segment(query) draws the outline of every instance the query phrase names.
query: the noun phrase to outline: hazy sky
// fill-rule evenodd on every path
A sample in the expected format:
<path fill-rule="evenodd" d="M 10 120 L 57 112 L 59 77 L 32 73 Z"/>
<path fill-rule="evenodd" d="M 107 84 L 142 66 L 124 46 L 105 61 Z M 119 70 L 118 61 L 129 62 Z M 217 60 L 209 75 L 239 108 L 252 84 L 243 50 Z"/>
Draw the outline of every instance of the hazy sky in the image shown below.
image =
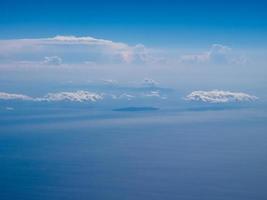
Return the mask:
<path fill-rule="evenodd" d="M 121 1 L 117 0 L 109 1 L 100 0 L 96 1 L 47 1 L 1 1 L 0 24 L 0 80 L 4 81 L 17 80 L 30 80 L 37 81 L 43 79 L 47 81 L 54 81 L 58 80 L 71 81 L 76 80 L 85 81 L 91 79 L 114 79 L 124 81 L 137 81 L 147 77 L 171 85 L 185 85 L 227 89 L 247 87 L 258 88 L 265 87 L 266 83 L 267 24 L 266 1 L 138 1 Z"/>

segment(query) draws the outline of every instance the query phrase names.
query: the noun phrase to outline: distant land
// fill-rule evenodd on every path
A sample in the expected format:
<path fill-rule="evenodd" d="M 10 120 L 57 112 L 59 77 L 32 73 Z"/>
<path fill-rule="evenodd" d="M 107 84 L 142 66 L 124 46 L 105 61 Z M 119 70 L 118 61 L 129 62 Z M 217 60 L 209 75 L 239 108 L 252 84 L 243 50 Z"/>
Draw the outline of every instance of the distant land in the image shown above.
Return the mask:
<path fill-rule="evenodd" d="M 153 107 L 123 107 L 125 108 L 121 108 L 113 109 L 113 111 L 119 111 L 128 112 L 132 112 L 147 111 L 154 111 L 159 110 L 159 108 Z"/>

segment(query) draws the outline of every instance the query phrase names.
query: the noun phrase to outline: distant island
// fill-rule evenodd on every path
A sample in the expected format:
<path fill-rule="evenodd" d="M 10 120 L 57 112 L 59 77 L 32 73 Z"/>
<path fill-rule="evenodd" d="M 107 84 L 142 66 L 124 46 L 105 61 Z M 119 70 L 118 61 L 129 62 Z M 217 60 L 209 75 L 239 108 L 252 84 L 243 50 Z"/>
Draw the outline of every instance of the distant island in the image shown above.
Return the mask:
<path fill-rule="evenodd" d="M 153 107 L 123 107 L 125 108 L 121 108 L 113 109 L 113 111 L 117 111 L 130 112 L 146 111 L 154 111 L 159 110 L 159 108 Z"/>

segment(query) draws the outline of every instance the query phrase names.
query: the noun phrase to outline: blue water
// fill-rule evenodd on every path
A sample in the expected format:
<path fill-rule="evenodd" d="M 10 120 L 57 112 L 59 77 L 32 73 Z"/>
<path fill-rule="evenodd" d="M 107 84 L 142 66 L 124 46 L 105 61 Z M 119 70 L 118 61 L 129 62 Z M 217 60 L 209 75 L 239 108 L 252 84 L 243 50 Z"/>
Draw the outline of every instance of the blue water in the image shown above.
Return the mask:
<path fill-rule="evenodd" d="M 6 111 L 2 111 L 0 117 L 0 200 L 88 200 L 172 200 L 267 200 L 267 117 L 266 112 L 260 110 L 248 109 L 173 111 L 160 110 L 139 112 L 117 112 L 110 110 L 98 110 L 81 108 L 73 109 L 49 107 L 40 109 L 33 107 L 27 111 L 17 109 Z"/>

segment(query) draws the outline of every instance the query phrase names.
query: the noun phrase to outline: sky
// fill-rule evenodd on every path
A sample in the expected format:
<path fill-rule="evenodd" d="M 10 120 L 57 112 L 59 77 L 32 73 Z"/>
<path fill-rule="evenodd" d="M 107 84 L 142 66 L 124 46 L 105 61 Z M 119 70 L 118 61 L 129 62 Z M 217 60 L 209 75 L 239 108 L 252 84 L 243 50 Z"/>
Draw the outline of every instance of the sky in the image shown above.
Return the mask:
<path fill-rule="evenodd" d="M 241 1 L 237 0 L 233 1 L 212 1 L 208 0 L 200 1 L 177 1 L 173 0 L 161 1 L 142 1 L 138 0 L 132 1 L 125 1 L 117 0 L 107 1 L 103 0 L 95 1 L 53 1 L 49 0 L 45 1 L 18 1 L 1 1 L 0 24 L 0 38 L 29 38 L 47 37 L 60 34 L 63 35 L 73 35 L 82 36 L 86 35 L 134 44 L 141 42 L 147 45 L 169 47 L 173 47 L 197 44 L 209 44 L 213 42 L 223 42 L 227 44 L 235 43 L 238 46 L 261 46 L 266 43 L 266 34 L 267 26 L 265 9 L 267 4 L 266 1 Z"/>
<path fill-rule="evenodd" d="M 201 1 L 139 1 L 122 1 L 118 0 L 108 1 L 101 0 L 97 1 L 53 1 L 48 0 L 44 1 L 1 1 L 0 24 L 0 81 L 8 85 L 21 81 L 30 81 L 38 84 L 41 80 L 45 82 L 82 82 L 96 80 L 113 80 L 121 82 L 142 82 L 146 77 L 169 87 L 183 88 L 235 90 L 245 91 L 248 89 L 254 91 L 265 90 L 266 81 L 267 25 L 267 14 L 265 9 L 267 5 L 266 1 L 211 1 L 207 0 Z M 4 90 L 8 88 L 0 88 Z"/>

